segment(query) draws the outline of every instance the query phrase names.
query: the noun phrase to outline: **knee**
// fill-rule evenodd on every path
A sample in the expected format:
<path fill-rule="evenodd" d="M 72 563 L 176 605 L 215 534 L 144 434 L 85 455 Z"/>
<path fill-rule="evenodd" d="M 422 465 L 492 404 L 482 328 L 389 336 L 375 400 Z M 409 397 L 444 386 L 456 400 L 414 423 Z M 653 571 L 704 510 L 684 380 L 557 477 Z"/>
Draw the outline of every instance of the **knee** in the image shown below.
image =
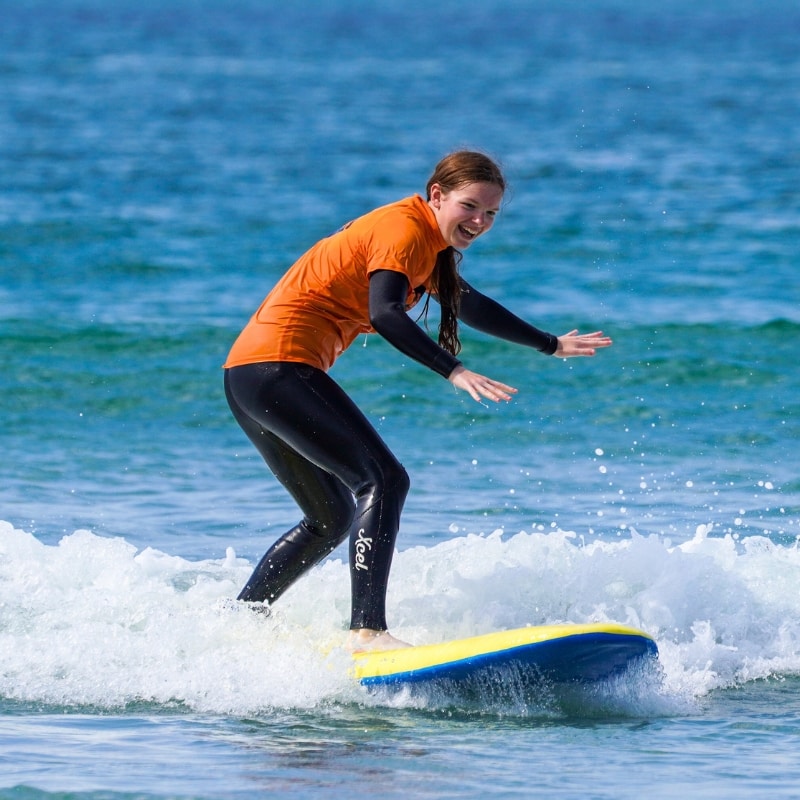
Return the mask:
<path fill-rule="evenodd" d="M 394 474 L 395 490 L 402 502 L 404 501 L 410 489 L 411 484 L 409 475 L 403 466 L 398 461 L 397 468 Z"/>
<path fill-rule="evenodd" d="M 389 494 L 397 498 L 402 505 L 410 489 L 410 478 L 407 472 L 403 466 L 398 460 L 393 459 L 383 465 L 379 475 L 374 481 L 372 488 L 377 489 L 377 493 L 383 495 Z"/>

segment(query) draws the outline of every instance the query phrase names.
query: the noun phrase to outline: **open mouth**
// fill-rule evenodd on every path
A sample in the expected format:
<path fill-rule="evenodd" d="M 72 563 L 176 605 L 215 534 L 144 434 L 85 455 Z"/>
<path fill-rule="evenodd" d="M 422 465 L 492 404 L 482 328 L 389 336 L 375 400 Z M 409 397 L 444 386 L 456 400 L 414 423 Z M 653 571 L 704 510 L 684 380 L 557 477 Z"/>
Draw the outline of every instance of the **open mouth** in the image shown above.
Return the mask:
<path fill-rule="evenodd" d="M 458 228 L 461 234 L 466 240 L 471 241 L 475 239 L 479 235 L 480 231 L 477 229 L 468 228 L 462 225 L 459 225 Z"/>

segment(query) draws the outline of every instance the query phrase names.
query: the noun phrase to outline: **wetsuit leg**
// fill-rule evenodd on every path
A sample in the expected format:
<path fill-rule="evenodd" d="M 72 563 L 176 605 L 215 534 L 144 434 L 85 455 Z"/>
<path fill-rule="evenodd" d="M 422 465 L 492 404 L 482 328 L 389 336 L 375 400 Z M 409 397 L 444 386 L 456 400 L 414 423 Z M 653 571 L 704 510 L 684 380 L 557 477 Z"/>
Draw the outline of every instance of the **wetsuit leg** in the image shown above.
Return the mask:
<path fill-rule="evenodd" d="M 301 575 L 329 554 L 347 538 L 354 515 L 354 497 L 340 481 L 304 459 L 266 431 L 253 430 L 253 422 L 245 417 L 242 425 L 255 443 L 267 463 L 304 512 L 304 519 L 284 534 L 264 555 L 239 595 L 237 599 L 252 602 L 266 601 L 272 603 Z"/>
<path fill-rule="evenodd" d="M 299 504 L 305 519 L 287 533 L 267 552 L 243 591 L 244 599 L 274 599 L 305 571 L 334 549 L 349 533 L 352 598 L 351 628 L 386 629 L 385 595 L 401 510 L 410 484 L 406 472 L 356 405 L 325 372 L 306 365 L 290 363 L 264 363 L 231 368 L 225 372 L 226 393 L 234 415 L 271 468 Z"/>

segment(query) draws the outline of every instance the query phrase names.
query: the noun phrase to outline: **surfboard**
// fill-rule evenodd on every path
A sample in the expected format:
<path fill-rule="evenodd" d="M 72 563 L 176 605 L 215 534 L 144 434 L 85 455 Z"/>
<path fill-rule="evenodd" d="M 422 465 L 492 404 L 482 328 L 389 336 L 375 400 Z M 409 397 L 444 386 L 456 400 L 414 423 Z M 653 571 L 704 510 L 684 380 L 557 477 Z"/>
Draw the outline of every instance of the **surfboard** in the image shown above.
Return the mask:
<path fill-rule="evenodd" d="M 658 650 L 653 638 L 640 630 L 614 623 L 590 623 L 533 626 L 435 644 L 384 651 L 354 653 L 354 674 L 363 686 L 371 688 L 436 685 L 458 686 L 473 683 L 485 683 L 487 679 L 502 682 L 507 676 L 517 683 L 584 684 L 605 680 L 622 673 L 636 663 L 657 658 Z"/>

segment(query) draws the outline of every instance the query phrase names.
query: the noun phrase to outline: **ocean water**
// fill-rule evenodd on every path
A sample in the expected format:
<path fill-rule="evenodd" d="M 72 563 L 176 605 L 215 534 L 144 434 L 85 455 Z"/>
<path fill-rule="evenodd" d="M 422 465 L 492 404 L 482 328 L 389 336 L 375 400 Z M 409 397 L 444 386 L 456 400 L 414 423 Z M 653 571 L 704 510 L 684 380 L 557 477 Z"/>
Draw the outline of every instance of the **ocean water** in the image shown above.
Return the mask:
<path fill-rule="evenodd" d="M 800 50 L 800 8 L 782 0 L 499 0 L 491 5 L 400 0 L 269 3 L 252 0 L 0 0 L 0 443 L 0 798 L 488 797 L 800 797 L 800 365 L 795 351 L 800 327 Z M 466 365 L 520 388 L 512 404 L 479 406 L 372 335 L 358 341 L 333 369 L 404 462 L 413 480 L 388 591 L 391 631 L 418 644 L 531 624 L 612 620 L 644 628 L 659 642 L 659 667 L 573 696 L 495 696 L 468 708 L 441 697 L 368 695 L 351 680 L 342 646 L 350 608 L 344 548 L 291 589 L 265 620 L 231 602 L 263 551 L 298 514 L 229 416 L 219 368 L 233 339 L 278 276 L 313 241 L 374 206 L 421 190 L 441 154 L 460 146 L 483 148 L 503 162 L 512 188 L 496 225 L 464 258 L 468 280 L 547 331 L 605 330 L 616 343 L 593 359 L 558 361 L 464 330 Z"/>

